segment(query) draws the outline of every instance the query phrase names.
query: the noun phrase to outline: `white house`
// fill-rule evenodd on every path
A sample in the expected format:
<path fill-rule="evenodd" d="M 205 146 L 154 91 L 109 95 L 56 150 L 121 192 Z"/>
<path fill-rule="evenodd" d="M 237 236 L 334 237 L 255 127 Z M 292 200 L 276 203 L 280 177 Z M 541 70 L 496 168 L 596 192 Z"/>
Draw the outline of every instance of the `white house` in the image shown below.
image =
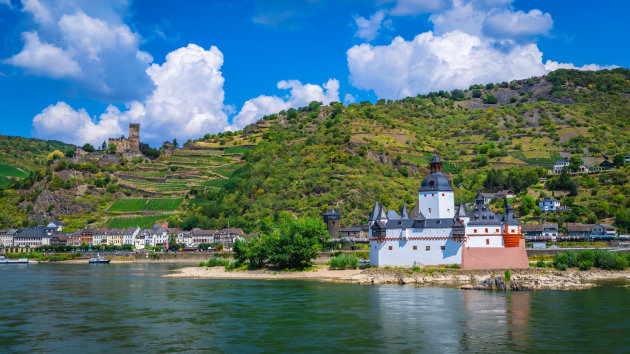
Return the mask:
<path fill-rule="evenodd" d="M 17 229 L 8 229 L 6 230 L 0 230 L 0 246 L 2 247 L 6 247 L 13 246 L 14 236 L 20 231 Z"/>
<path fill-rule="evenodd" d="M 418 191 L 418 203 L 410 214 L 404 205 L 400 215 L 391 210 L 387 211 L 376 202 L 369 218 L 370 264 L 377 267 L 388 266 L 427 266 L 459 264 L 468 269 L 481 268 L 510 267 L 514 268 L 529 267 L 524 245 L 522 241 L 520 223 L 515 219 L 511 206 L 506 203 L 506 214 L 494 214 L 484 203 L 483 197 L 477 198 L 476 204 L 471 212 L 467 213 L 462 204 L 456 209 L 454 205 L 454 190 L 449 179 L 442 172 L 442 163 L 435 153 L 430 163 L 430 175 L 423 180 Z"/>
<path fill-rule="evenodd" d="M 563 170 L 569 166 L 569 159 L 567 156 L 566 158 L 562 160 L 558 160 L 554 163 L 553 170 L 554 174 L 560 174 Z"/>
<path fill-rule="evenodd" d="M 560 206 L 560 202 L 559 200 L 552 197 L 546 197 L 539 201 L 539 208 L 544 212 L 555 211 L 559 210 Z"/>
<path fill-rule="evenodd" d="M 33 247 L 37 247 L 45 245 L 50 245 L 50 240 L 52 237 L 53 232 L 52 228 L 42 227 L 23 228 L 19 233 L 14 234 L 13 238 L 13 242 L 14 246 L 18 246 L 22 247 L 26 246 Z"/>
<path fill-rule="evenodd" d="M 130 227 L 126 229 L 123 235 L 123 244 L 126 245 L 133 245 L 135 246 L 136 241 L 135 243 L 136 238 L 140 232 L 142 230 L 138 227 Z"/>

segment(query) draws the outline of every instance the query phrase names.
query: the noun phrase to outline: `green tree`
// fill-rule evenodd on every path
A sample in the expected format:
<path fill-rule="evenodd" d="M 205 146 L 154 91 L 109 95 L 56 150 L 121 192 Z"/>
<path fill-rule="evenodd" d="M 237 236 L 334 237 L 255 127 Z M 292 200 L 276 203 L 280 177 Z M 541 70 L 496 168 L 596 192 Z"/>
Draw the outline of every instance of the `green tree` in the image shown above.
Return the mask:
<path fill-rule="evenodd" d="M 89 153 L 92 152 L 96 151 L 95 150 L 94 146 L 88 143 L 87 143 L 82 146 L 82 150 L 83 150 Z"/>
<path fill-rule="evenodd" d="M 581 158 L 577 155 L 572 155 L 569 160 L 569 169 L 572 171 L 578 171 L 583 164 L 583 162 Z"/>
<path fill-rule="evenodd" d="M 485 96 L 484 101 L 484 103 L 487 104 L 496 104 L 498 101 L 497 97 L 494 95 L 490 93 L 489 93 Z"/>
<path fill-rule="evenodd" d="M 286 269 L 303 269 L 312 265 L 312 261 L 317 255 L 321 247 L 320 242 L 324 240 L 329 236 L 325 225 L 320 219 L 308 218 L 297 219 L 291 215 L 283 213 L 280 218 L 280 222 L 267 234 L 263 234 L 264 243 L 269 255 L 269 261 L 281 268 Z"/>
<path fill-rule="evenodd" d="M 613 158 L 613 164 L 614 162 L 615 166 L 620 167 L 624 165 L 625 163 L 625 158 L 623 154 L 616 154 Z"/>
<path fill-rule="evenodd" d="M 116 153 L 116 149 L 117 147 L 115 143 L 111 143 L 108 148 L 108 152 L 112 154 Z"/>
<path fill-rule="evenodd" d="M 478 89 L 474 89 L 472 92 L 473 99 L 474 98 L 480 98 L 482 94 L 482 92 Z"/>
<path fill-rule="evenodd" d="M 521 214 L 523 215 L 527 215 L 534 209 L 536 202 L 534 198 L 528 195 L 527 195 L 522 198 L 521 203 Z"/>

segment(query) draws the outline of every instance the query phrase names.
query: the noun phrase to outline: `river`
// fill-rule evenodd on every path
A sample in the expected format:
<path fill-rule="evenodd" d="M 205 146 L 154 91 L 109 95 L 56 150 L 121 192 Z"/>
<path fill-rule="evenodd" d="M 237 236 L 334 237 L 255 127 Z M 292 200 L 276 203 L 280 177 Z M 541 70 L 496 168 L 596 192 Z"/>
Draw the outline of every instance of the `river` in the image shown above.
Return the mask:
<path fill-rule="evenodd" d="M 40 264 L 36 265 L 0 265 L 0 353 L 50 352 L 63 353 L 86 352 L 227 352 L 232 353 L 269 352 L 430 352 L 627 352 L 630 347 L 630 289 L 614 284 L 583 291 L 494 292 L 470 291 L 448 288 L 425 288 L 324 283 L 312 281 L 280 281 L 169 279 L 160 277 L 176 266 L 163 264 L 57 265 Z"/>

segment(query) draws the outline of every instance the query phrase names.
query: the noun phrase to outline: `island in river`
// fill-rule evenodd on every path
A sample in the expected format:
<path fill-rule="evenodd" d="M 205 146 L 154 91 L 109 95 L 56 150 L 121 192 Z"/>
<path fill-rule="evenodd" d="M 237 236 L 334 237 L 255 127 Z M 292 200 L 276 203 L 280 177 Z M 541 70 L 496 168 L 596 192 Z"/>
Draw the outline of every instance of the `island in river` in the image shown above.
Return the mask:
<path fill-rule="evenodd" d="M 511 279 L 505 283 L 504 274 L 504 269 L 490 270 L 468 270 L 431 268 L 414 271 L 410 269 L 386 269 L 370 268 L 362 270 L 333 270 L 326 266 L 317 266 L 305 271 L 243 270 L 226 271 L 224 267 L 187 267 L 178 269 L 164 276 L 170 278 L 226 279 L 294 280 L 311 280 L 379 285 L 384 284 L 392 284 L 426 286 L 450 286 L 465 289 L 533 290 L 575 290 L 586 289 L 596 285 L 597 280 L 630 280 L 630 271 L 610 271 L 595 269 L 587 271 L 581 271 L 574 269 L 563 271 L 547 268 L 539 268 L 517 269 L 511 270 Z"/>

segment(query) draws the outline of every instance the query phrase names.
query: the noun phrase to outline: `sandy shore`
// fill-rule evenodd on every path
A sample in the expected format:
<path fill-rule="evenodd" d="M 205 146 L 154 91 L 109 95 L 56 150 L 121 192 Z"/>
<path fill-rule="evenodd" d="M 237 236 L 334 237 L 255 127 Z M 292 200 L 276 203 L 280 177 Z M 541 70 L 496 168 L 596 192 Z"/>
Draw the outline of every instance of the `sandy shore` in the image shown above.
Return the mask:
<path fill-rule="evenodd" d="M 175 272 L 164 276 L 170 278 L 226 279 L 248 279 L 271 280 L 281 279 L 288 280 L 306 280 L 337 281 L 347 281 L 352 282 L 355 277 L 361 274 L 362 270 L 332 270 L 325 266 L 315 266 L 312 270 L 300 271 L 273 271 L 269 270 L 241 271 L 235 270 L 227 272 L 224 267 L 216 266 L 218 267 L 188 267 L 175 270 Z"/>
<path fill-rule="evenodd" d="M 445 286 L 469 289 L 481 288 L 480 284 L 489 279 L 503 281 L 504 270 L 481 270 L 425 269 L 415 272 L 403 269 L 332 270 L 325 266 L 320 265 L 310 271 L 296 272 L 276 272 L 268 270 L 246 271 L 232 271 L 228 272 L 222 267 L 188 267 L 179 269 L 165 276 L 169 278 L 222 279 L 248 279 L 271 280 L 280 279 L 303 280 L 313 280 L 377 285 L 384 284 L 391 284 L 425 286 Z M 607 280 L 630 280 L 630 271 L 612 271 L 596 270 L 586 271 L 570 270 L 562 272 L 551 269 L 530 268 L 513 270 L 510 282 L 506 283 L 507 290 L 575 290 L 586 289 L 597 285 L 596 281 Z"/>

